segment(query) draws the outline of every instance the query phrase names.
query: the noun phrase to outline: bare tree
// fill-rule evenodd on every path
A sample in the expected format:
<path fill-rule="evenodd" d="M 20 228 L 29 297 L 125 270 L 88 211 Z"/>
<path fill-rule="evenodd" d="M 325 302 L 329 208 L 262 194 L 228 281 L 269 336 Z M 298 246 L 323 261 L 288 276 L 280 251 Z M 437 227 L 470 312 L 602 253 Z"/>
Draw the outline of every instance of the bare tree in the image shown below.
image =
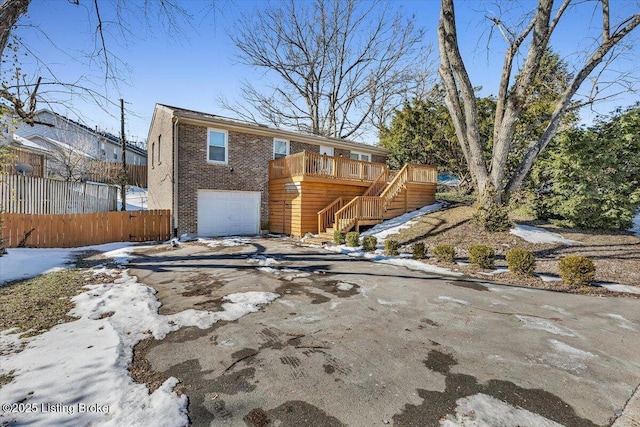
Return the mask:
<path fill-rule="evenodd" d="M 413 18 L 405 20 L 381 1 L 341 0 L 316 0 L 309 2 L 286 0 L 278 7 L 268 6 L 254 15 L 238 23 L 230 36 L 238 51 L 237 58 L 239 62 L 257 68 L 267 79 L 275 76 L 278 82 L 271 85 L 244 82 L 241 95 L 243 102 L 233 102 L 221 99 L 222 106 L 245 119 L 256 122 L 267 122 L 278 127 L 291 128 L 314 134 L 342 138 L 353 137 L 373 127 L 379 129 L 387 120 L 391 112 L 404 101 L 419 94 L 429 73 L 426 69 L 428 51 L 422 43 L 423 31 L 415 27 Z"/>
<path fill-rule="evenodd" d="M 164 30 L 175 31 L 179 29 L 180 21 L 189 17 L 185 9 L 176 0 L 160 0 L 139 2 L 123 0 L 106 1 L 102 0 L 68 0 L 69 7 L 81 7 L 87 10 L 87 25 L 94 25 L 93 40 L 88 40 L 86 55 L 89 62 L 78 67 L 80 71 L 76 79 L 69 81 L 61 81 L 47 63 L 41 61 L 32 47 L 24 45 L 19 37 L 13 37 L 21 18 L 25 16 L 31 5 L 31 0 L 0 0 L 0 55 L 2 59 L 0 70 L 2 77 L 0 84 L 0 98 L 8 109 L 25 123 L 34 124 L 34 115 L 38 108 L 38 103 L 57 103 L 61 94 L 70 94 L 95 103 L 107 111 L 108 107 L 117 106 L 107 95 L 107 87 L 117 87 L 119 79 L 119 66 L 124 65 L 109 49 L 109 42 L 116 38 L 122 43 L 134 34 L 131 28 L 139 28 L 141 16 L 149 24 L 154 20 L 159 20 Z M 37 70 L 33 73 L 22 72 L 19 56 L 28 55 L 36 65 Z M 104 81 L 96 86 L 88 77 L 90 67 L 97 67 L 103 71 Z M 51 47 L 64 52 L 55 45 L 55 41 L 44 34 L 45 38 L 51 43 Z M 108 20 L 102 17 L 109 11 Z M 36 27 L 31 27 L 35 32 L 40 30 Z"/>
<path fill-rule="evenodd" d="M 510 173 L 507 162 L 514 146 L 516 127 L 531 97 L 530 92 L 539 70 L 542 58 L 549 45 L 551 36 L 570 5 L 571 0 L 565 0 L 555 8 L 553 0 L 539 0 L 536 9 L 524 23 L 522 31 L 514 31 L 497 17 L 490 20 L 507 42 L 497 98 L 491 159 L 485 159 L 480 141 L 475 94 L 459 48 L 454 10 L 454 0 L 442 0 L 438 31 L 440 54 L 440 64 L 439 73 L 446 91 L 446 104 L 453 120 L 457 136 L 470 169 L 481 207 L 485 211 L 506 201 L 507 196 L 520 188 L 537 158 L 557 132 L 564 116 L 571 110 L 596 100 L 592 96 L 584 102 L 573 102 L 578 90 L 592 74 L 596 74 L 610 62 L 615 47 L 640 24 L 640 13 L 633 14 L 615 23 L 610 22 L 609 0 L 599 0 L 601 19 L 601 35 L 582 63 L 575 64 L 576 71 L 559 97 L 540 137 L 529 142 L 522 159 Z M 516 78 L 515 65 L 520 54 L 524 60 Z M 584 7 L 587 2 L 582 2 L 575 7 Z"/>

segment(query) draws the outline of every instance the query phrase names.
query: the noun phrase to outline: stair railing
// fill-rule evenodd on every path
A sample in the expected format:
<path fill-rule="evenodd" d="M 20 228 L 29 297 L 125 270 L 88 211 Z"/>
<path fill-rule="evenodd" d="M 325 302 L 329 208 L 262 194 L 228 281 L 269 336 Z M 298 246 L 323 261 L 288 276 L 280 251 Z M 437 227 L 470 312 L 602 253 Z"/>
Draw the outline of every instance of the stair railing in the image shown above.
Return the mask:
<path fill-rule="evenodd" d="M 324 232 L 329 226 L 335 222 L 335 213 L 344 206 L 346 200 L 342 197 L 339 197 L 322 210 L 318 212 L 318 233 Z"/>

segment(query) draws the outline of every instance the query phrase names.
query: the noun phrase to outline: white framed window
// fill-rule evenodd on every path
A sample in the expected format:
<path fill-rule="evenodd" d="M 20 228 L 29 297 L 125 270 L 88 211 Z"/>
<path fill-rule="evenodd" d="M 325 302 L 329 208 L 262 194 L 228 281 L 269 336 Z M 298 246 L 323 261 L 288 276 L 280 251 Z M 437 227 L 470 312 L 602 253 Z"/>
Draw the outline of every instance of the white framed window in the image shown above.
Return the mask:
<path fill-rule="evenodd" d="M 118 155 L 117 150 L 114 146 L 113 151 L 113 159 L 116 160 L 118 159 Z"/>
<path fill-rule="evenodd" d="M 101 143 L 101 155 L 102 159 L 106 160 L 106 150 L 105 143 Z"/>
<path fill-rule="evenodd" d="M 332 147 L 322 146 L 321 144 L 319 151 L 321 155 L 335 156 L 334 155 L 334 148 Z"/>
<path fill-rule="evenodd" d="M 350 159 L 365 161 L 370 162 L 371 160 L 371 155 L 369 154 L 351 151 L 350 154 Z"/>
<path fill-rule="evenodd" d="M 288 156 L 290 153 L 290 141 L 282 139 L 274 138 L 274 142 L 273 157 L 275 159 Z"/>
<path fill-rule="evenodd" d="M 208 163 L 224 164 L 228 164 L 228 132 L 224 130 L 209 128 L 207 134 L 207 159 Z"/>

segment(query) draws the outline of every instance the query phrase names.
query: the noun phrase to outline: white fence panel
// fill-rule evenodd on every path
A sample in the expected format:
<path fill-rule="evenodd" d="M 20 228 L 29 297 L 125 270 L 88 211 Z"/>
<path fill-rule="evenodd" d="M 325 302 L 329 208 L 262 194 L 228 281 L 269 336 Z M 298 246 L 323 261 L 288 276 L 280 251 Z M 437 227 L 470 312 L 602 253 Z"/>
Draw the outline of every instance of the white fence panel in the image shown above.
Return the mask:
<path fill-rule="evenodd" d="M 10 175 L 0 174 L 0 211 L 11 213 L 36 214 L 57 214 L 102 212 L 115 211 L 117 207 L 117 197 L 118 187 L 104 184 L 73 182 L 69 182 L 45 178 L 16 175 Z"/>

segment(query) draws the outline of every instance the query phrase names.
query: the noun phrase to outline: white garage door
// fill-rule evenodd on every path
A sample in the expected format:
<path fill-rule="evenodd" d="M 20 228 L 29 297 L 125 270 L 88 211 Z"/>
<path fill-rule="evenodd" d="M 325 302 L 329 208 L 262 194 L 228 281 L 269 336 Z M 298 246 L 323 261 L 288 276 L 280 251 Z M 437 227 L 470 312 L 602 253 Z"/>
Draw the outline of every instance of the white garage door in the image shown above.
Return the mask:
<path fill-rule="evenodd" d="M 222 236 L 255 234 L 259 233 L 260 217 L 260 192 L 198 190 L 198 236 Z"/>

